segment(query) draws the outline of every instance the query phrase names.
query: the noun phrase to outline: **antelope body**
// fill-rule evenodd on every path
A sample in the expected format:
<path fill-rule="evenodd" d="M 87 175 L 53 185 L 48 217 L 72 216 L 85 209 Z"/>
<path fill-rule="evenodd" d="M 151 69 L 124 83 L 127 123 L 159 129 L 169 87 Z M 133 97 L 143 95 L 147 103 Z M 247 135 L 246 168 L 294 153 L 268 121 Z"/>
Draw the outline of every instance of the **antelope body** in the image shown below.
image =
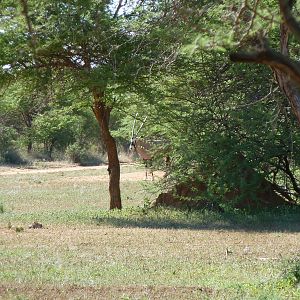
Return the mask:
<path fill-rule="evenodd" d="M 148 178 L 148 173 L 150 173 L 153 181 L 154 179 L 153 171 L 151 170 L 152 164 L 152 157 L 150 153 L 150 149 L 151 145 L 143 140 L 136 137 L 132 137 L 131 139 L 130 148 L 128 149 L 133 150 L 134 150 L 143 161 L 145 165 L 146 171 L 146 181 Z M 149 170 L 150 168 L 150 172 Z"/>
<path fill-rule="evenodd" d="M 152 177 L 152 181 L 154 178 L 152 167 L 153 155 L 157 154 L 158 152 L 165 153 L 164 159 L 165 163 L 166 169 L 169 169 L 171 163 L 170 156 L 160 149 L 154 149 L 157 151 L 153 152 L 154 145 L 165 144 L 165 140 L 154 140 L 150 143 L 146 141 L 142 138 L 138 137 L 138 134 L 147 118 L 147 116 L 142 123 L 137 131 L 135 133 L 135 129 L 136 117 L 134 120 L 131 136 L 130 146 L 129 147 L 129 151 L 130 151 L 134 150 L 138 155 L 140 159 L 144 162 L 146 170 L 146 181 L 148 177 L 148 173 L 150 173 Z M 167 176 L 167 172 L 166 170 L 166 174 Z"/>

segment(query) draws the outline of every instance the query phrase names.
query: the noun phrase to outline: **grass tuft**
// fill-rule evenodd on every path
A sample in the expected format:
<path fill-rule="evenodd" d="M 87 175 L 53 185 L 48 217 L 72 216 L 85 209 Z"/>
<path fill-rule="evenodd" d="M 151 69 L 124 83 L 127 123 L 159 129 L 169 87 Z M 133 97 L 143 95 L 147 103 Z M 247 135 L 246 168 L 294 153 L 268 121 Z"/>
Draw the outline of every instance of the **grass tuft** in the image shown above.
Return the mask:
<path fill-rule="evenodd" d="M 23 232 L 24 230 L 24 228 L 20 226 L 17 226 L 15 229 L 15 231 L 19 233 L 19 232 Z"/>
<path fill-rule="evenodd" d="M 283 275 L 283 279 L 287 280 L 289 282 L 294 286 L 296 287 L 300 287 L 300 259 L 299 257 L 295 257 L 293 258 L 288 260 L 285 264 Z"/>
<path fill-rule="evenodd" d="M 3 214 L 5 212 L 3 203 L 0 203 L 0 213 Z"/>

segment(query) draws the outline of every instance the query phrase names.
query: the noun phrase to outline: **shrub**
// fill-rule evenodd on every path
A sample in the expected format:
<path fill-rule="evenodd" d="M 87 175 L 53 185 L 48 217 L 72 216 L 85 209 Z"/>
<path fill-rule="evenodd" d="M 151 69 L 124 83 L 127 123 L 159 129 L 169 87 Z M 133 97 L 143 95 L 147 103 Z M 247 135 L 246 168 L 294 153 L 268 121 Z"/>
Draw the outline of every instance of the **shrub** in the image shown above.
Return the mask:
<path fill-rule="evenodd" d="M 5 163 L 12 164 L 20 164 L 24 163 L 24 161 L 21 156 L 19 152 L 17 151 L 15 147 L 15 143 L 17 135 L 16 131 L 14 128 L 3 125 L 0 124 L 0 161 Z"/>
<path fill-rule="evenodd" d="M 86 146 L 77 142 L 73 144 L 68 146 L 66 150 L 66 155 L 69 160 L 74 163 L 77 163 L 81 165 L 98 165 L 102 162 L 100 158 L 90 153 L 89 152 Z"/>
<path fill-rule="evenodd" d="M 9 150 L 13 149 L 15 140 L 16 138 L 16 130 L 11 127 L 10 127 L 3 125 L 0 124 L 0 156 L 3 157 Z"/>
<path fill-rule="evenodd" d="M 288 261 L 284 271 L 284 275 L 283 277 L 288 280 L 294 285 L 299 285 L 300 281 L 300 261 L 299 257 L 297 257 Z"/>
<path fill-rule="evenodd" d="M 20 154 L 16 149 L 11 149 L 9 150 L 3 154 L 3 162 L 9 164 L 16 164 L 14 165 L 24 164 L 25 162 L 21 155 Z"/>
<path fill-rule="evenodd" d="M 66 150 L 66 155 L 71 162 L 76 163 L 81 163 L 84 159 L 87 154 L 87 150 L 80 144 L 76 142 L 76 143 L 69 145 Z"/>

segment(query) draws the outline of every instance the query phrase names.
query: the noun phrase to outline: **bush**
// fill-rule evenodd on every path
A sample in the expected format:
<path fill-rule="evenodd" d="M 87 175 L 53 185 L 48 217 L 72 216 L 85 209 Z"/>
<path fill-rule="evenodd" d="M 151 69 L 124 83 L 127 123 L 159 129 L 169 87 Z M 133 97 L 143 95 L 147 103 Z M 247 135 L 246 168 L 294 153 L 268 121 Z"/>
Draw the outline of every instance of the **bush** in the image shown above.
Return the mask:
<path fill-rule="evenodd" d="M 300 281 L 300 261 L 299 257 L 296 257 L 287 261 L 283 276 L 283 278 L 288 280 L 295 286 L 299 285 Z"/>
<path fill-rule="evenodd" d="M 16 131 L 12 127 L 8 127 L 0 124 L 0 157 L 1 155 L 3 157 L 9 150 L 13 149 L 15 140 L 16 138 Z"/>
<path fill-rule="evenodd" d="M 90 153 L 87 149 L 87 147 L 77 142 L 73 144 L 68 146 L 66 150 L 66 155 L 67 157 L 71 162 L 86 166 L 89 165 L 98 165 L 102 163 L 101 159 Z"/>
<path fill-rule="evenodd" d="M 16 130 L 11 127 L 5 126 L 0 124 L 0 161 L 5 163 L 12 164 L 20 164 L 24 163 L 24 161 L 19 153 L 15 148 L 15 144 L 16 138 L 17 137 Z"/>
<path fill-rule="evenodd" d="M 3 162 L 9 164 L 14 164 L 18 165 L 19 164 L 23 164 L 25 163 L 24 159 L 23 159 L 18 151 L 14 149 L 11 149 L 9 150 L 3 154 Z"/>
<path fill-rule="evenodd" d="M 71 162 L 76 163 L 81 163 L 81 161 L 85 158 L 87 150 L 83 146 L 78 143 L 74 143 L 74 144 L 68 146 L 66 150 L 66 155 Z"/>

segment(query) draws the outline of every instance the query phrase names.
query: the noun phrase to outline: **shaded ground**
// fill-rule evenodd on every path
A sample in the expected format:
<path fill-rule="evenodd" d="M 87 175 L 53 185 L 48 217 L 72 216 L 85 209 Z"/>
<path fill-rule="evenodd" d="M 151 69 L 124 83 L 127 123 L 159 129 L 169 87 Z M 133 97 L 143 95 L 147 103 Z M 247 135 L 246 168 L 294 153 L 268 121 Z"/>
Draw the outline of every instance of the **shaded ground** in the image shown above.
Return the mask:
<path fill-rule="evenodd" d="M 136 228 L 167 229 L 174 230 L 178 229 L 191 230 L 212 230 L 225 231 L 229 233 L 237 231 L 241 232 L 270 233 L 282 232 L 300 233 L 300 209 L 291 210 L 286 212 L 280 210 L 278 211 L 274 210 L 270 212 L 262 212 L 256 215 L 229 212 L 227 213 L 221 213 L 209 211 L 196 211 L 180 210 L 164 208 L 158 208 L 149 210 L 141 209 L 131 213 L 130 217 L 122 214 L 105 214 L 101 213 L 92 220 L 100 226 L 105 225 L 121 228 Z"/>

